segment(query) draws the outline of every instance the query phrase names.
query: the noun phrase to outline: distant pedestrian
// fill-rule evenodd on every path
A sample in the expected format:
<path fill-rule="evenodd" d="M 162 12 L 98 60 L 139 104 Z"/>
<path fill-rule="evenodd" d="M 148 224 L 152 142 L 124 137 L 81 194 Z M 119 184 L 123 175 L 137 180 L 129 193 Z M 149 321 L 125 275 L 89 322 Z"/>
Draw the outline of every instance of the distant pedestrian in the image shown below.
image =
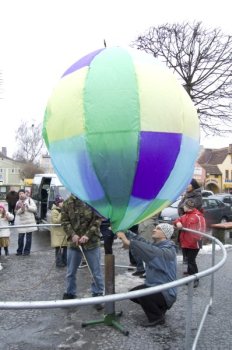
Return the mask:
<path fill-rule="evenodd" d="M 15 214 L 16 212 L 15 220 L 15 224 L 18 225 L 36 225 L 35 217 L 35 214 L 37 210 L 36 204 L 34 202 L 30 197 L 27 197 L 24 189 L 20 189 L 18 193 L 19 193 L 19 199 L 17 203 L 16 202 Z M 37 226 L 32 226 L 34 227 L 28 227 L 17 228 L 18 234 L 18 247 L 16 255 L 30 255 L 32 240 L 32 232 L 37 230 Z M 24 238 L 26 234 L 26 243 L 24 247 Z"/>
<path fill-rule="evenodd" d="M 10 234 L 10 229 L 6 228 L 4 229 L 0 229 L 0 256 L 1 254 L 1 248 L 4 248 L 5 254 L 7 257 L 9 254 L 9 249 L 8 251 Z M 14 215 L 11 213 L 6 211 L 4 205 L 0 205 L 0 227 L 9 225 L 7 224 L 14 219 Z"/>
<path fill-rule="evenodd" d="M 7 193 L 6 198 L 6 200 L 8 204 L 8 213 L 9 211 L 12 215 L 13 213 L 13 218 L 11 222 L 13 224 L 14 224 L 15 212 L 15 207 L 18 200 L 19 199 L 18 192 L 17 192 L 13 189 L 12 189 Z"/>
<path fill-rule="evenodd" d="M 64 231 L 63 227 L 53 226 L 55 227 L 51 227 L 51 247 L 55 248 L 55 252 L 56 266 L 59 267 L 65 267 L 67 264 L 67 243 L 66 234 Z M 54 224 L 61 224 L 61 209 L 63 205 L 64 200 L 61 196 L 57 195 L 54 203 L 51 210 L 51 223 Z"/>
<path fill-rule="evenodd" d="M 196 262 L 196 258 L 200 249 L 202 245 L 202 237 L 198 234 L 185 231 L 184 228 L 186 228 L 202 232 L 205 232 L 206 227 L 204 215 L 195 207 L 195 203 L 191 199 L 187 199 L 184 205 L 184 212 L 186 213 L 174 221 L 174 225 L 180 230 L 179 237 L 180 245 L 183 251 L 184 256 L 186 256 L 187 262 L 187 274 L 192 275 L 198 272 L 198 268 Z M 195 280 L 194 285 L 195 289 L 199 284 L 199 280 Z"/>
<path fill-rule="evenodd" d="M 187 185 L 186 191 L 178 205 L 178 215 L 180 216 L 184 214 L 184 205 L 186 200 L 191 199 L 192 202 L 193 200 L 196 209 L 201 210 L 202 206 L 202 197 L 201 190 L 200 186 L 197 181 L 193 178 L 188 186 Z"/>
<path fill-rule="evenodd" d="M 153 243 L 145 240 L 145 239 L 134 234 L 130 231 L 125 232 L 118 232 L 117 235 L 122 241 L 125 247 L 127 247 L 131 250 L 133 254 L 138 256 L 146 263 L 146 276 L 145 283 L 137 286 L 129 291 L 135 291 L 163 284 L 174 281 L 176 278 L 176 248 L 174 242 L 170 240 L 174 231 L 173 226 L 162 222 L 155 227 L 152 234 Z M 171 308 L 176 299 L 176 294 L 177 292 L 175 287 L 160 292 L 131 299 L 132 301 L 141 305 L 148 319 L 148 323 L 143 323 L 142 326 L 147 327 L 154 327 L 165 323 L 165 314 L 167 310 Z"/>
<path fill-rule="evenodd" d="M 71 195 L 68 199 L 64 201 L 61 213 L 62 213 L 61 218 L 62 225 L 66 233 L 68 242 L 67 265 L 67 272 L 66 281 L 67 289 L 63 296 L 63 299 L 72 299 L 76 297 L 77 290 L 76 281 L 76 273 L 81 263 L 82 257 L 82 252 L 84 254 L 91 272 L 92 279 L 91 290 L 94 297 L 103 295 L 104 290 L 104 286 L 101 267 L 100 242 L 100 228 L 101 218 L 94 212 L 92 208 L 73 195 Z M 96 304 L 95 306 L 97 310 L 101 310 L 104 306 L 101 304 Z"/>

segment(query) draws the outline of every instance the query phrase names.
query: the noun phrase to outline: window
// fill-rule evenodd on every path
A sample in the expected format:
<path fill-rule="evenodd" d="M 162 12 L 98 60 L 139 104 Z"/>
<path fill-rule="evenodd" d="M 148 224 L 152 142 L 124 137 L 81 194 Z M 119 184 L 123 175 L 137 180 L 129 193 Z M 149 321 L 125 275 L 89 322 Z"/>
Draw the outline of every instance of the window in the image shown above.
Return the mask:
<path fill-rule="evenodd" d="M 225 179 L 228 180 L 229 178 L 229 170 L 225 170 Z"/>

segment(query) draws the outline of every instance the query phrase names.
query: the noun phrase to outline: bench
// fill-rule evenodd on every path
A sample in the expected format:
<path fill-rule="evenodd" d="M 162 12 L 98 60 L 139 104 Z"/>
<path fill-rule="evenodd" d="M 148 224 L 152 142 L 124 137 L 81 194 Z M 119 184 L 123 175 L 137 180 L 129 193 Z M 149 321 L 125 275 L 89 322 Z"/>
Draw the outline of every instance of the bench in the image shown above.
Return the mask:
<path fill-rule="evenodd" d="M 232 222 L 226 222 L 224 223 L 217 224 L 213 224 L 211 225 L 212 231 L 212 236 L 213 236 L 219 240 L 224 244 L 226 243 L 228 244 L 232 244 Z"/>

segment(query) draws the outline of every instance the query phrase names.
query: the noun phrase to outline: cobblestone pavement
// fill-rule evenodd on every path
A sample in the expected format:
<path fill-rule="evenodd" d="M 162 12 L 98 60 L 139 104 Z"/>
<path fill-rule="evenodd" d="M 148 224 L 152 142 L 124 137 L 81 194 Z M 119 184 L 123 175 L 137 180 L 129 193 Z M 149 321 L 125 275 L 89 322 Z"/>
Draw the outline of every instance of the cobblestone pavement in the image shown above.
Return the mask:
<path fill-rule="evenodd" d="M 129 331 L 129 335 L 125 336 L 118 330 L 103 324 L 81 328 L 82 322 L 102 318 L 105 311 L 97 312 L 92 305 L 75 307 L 75 308 L 23 310 L 0 310 L 1 327 L 0 332 L 0 350 L 50 350 L 54 349 L 113 350 L 154 350 L 183 349 L 184 345 L 187 286 L 178 287 L 178 299 L 174 306 L 167 313 L 166 324 L 155 328 L 145 329 L 141 325 L 146 319 L 142 309 L 137 305 L 127 300 L 116 303 L 116 311 L 123 311 L 120 322 L 124 329 Z M 1 280 L 1 301 L 60 300 L 64 291 L 65 269 L 58 269 L 54 267 L 54 250 L 49 248 L 49 233 L 39 232 L 33 238 L 33 251 L 30 257 L 15 256 L 16 235 L 12 235 L 10 257 L 0 257 L 3 268 L 0 272 Z M 229 249 L 227 263 L 215 274 L 215 294 L 212 314 L 208 316 L 200 339 L 197 348 L 206 350 L 232 349 L 231 319 L 231 294 L 232 276 L 231 271 L 232 253 Z M 209 299 L 209 290 L 210 278 L 206 277 L 200 281 L 200 286 L 194 290 L 194 300 L 192 330 L 194 335 L 205 306 Z M 116 292 L 125 292 L 132 287 L 144 281 L 134 276 L 125 267 L 116 267 Z M 77 278 L 80 297 L 90 296 L 89 288 L 91 279 L 87 268 L 79 269 Z M 115 239 L 114 252 L 116 265 L 128 264 L 128 252 L 121 248 L 121 242 Z M 200 270 L 210 267 L 211 261 L 211 254 L 199 254 L 198 263 Z M 178 276 L 182 275 L 183 264 L 178 263 Z M 221 258 L 221 254 L 217 251 L 217 260 Z"/>

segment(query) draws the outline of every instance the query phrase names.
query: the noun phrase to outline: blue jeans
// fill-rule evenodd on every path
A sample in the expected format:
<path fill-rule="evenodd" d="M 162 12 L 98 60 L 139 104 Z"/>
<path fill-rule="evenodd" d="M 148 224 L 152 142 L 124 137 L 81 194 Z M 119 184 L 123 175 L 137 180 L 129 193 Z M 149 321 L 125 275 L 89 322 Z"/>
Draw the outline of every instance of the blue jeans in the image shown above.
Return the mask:
<path fill-rule="evenodd" d="M 99 294 L 103 294 L 104 288 L 102 273 L 100 262 L 101 262 L 100 247 L 97 248 L 86 250 L 83 249 L 85 256 L 91 271 L 94 278 L 91 285 L 91 290 L 93 295 Z M 77 270 L 81 262 L 83 256 L 80 250 L 75 248 L 68 248 L 67 257 L 67 266 L 66 285 L 68 294 L 77 295 L 76 274 Z"/>
<path fill-rule="evenodd" d="M 23 233 L 19 233 L 18 238 L 18 247 L 17 252 L 18 254 L 22 254 L 29 255 L 30 253 L 32 241 L 32 232 L 26 232 L 28 233 Z M 26 234 L 26 243 L 24 248 L 24 238 L 25 234 Z"/>

